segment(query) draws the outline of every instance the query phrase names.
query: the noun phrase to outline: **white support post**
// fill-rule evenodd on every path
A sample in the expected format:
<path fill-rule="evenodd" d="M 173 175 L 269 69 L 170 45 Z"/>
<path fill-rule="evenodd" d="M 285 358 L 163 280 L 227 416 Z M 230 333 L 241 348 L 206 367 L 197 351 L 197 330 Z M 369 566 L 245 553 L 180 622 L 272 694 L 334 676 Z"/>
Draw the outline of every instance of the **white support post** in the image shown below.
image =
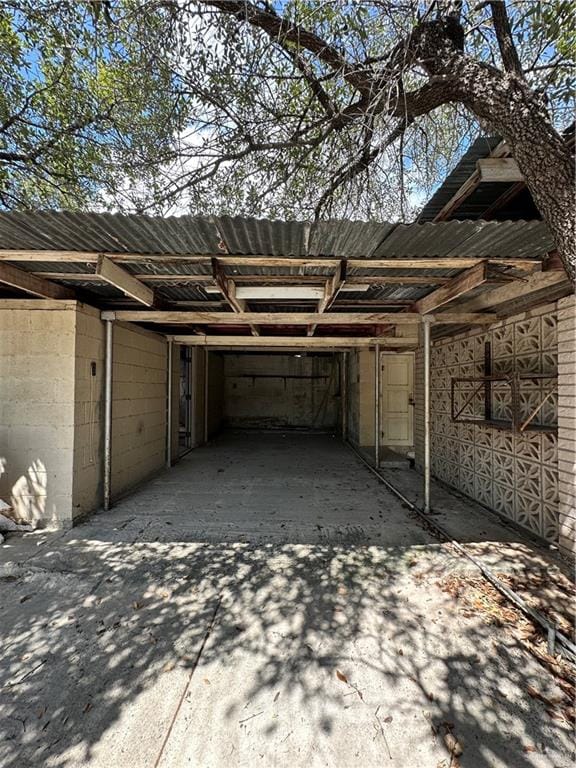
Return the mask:
<path fill-rule="evenodd" d="M 209 435 L 208 411 L 209 401 L 209 352 L 207 348 L 205 348 L 204 367 L 204 443 L 208 443 Z"/>
<path fill-rule="evenodd" d="M 347 369 L 348 361 L 348 352 L 342 352 L 340 357 L 341 371 L 341 402 L 342 412 L 341 417 L 342 437 L 343 441 L 347 441 L 347 434 L 348 430 L 347 426 L 348 408 L 348 373 Z"/>
<path fill-rule="evenodd" d="M 169 338 L 167 350 L 167 414 L 166 437 L 166 468 L 169 469 L 172 464 L 172 397 L 173 375 L 173 341 Z"/>
<path fill-rule="evenodd" d="M 434 319 L 430 316 L 425 315 L 422 317 L 423 325 L 424 367 L 424 512 L 429 513 L 431 509 L 430 502 L 430 334 L 431 324 Z"/>
<path fill-rule="evenodd" d="M 111 506 L 111 476 L 112 472 L 111 461 L 112 412 L 112 380 L 113 358 L 113 321 L 107 320 L 105 323 L 105 391 L 104 396 L 105 400 L 104 409 L 104 466 L 103 470 L 104 478 L 104 509 L 109 510 Z"/>
<path fill-rule="evenodd" d="M 375 445 L 374 452 L 376 470 L 379 468 L 380 460 L 380 347 L 378 342 L 375 347 L 375 392 L 374 405 L 375 409 L 374 416 L 374 433 Z"/>

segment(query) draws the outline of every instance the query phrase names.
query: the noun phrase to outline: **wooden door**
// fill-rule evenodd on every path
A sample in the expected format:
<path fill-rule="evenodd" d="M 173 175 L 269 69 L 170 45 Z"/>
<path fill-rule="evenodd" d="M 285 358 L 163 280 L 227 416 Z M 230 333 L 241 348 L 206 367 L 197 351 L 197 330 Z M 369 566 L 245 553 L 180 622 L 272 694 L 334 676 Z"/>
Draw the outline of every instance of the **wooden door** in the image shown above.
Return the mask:
<path fill-rule="evenodd" d="M 414 357 L 413 353 L 381 353 L 380 363 L 381 367 L 380 384 L 381 388 L 380 399 L 381 406 L 380 423 L 380 438 L 382 446 L 413 446 L 413 379 Z"/>

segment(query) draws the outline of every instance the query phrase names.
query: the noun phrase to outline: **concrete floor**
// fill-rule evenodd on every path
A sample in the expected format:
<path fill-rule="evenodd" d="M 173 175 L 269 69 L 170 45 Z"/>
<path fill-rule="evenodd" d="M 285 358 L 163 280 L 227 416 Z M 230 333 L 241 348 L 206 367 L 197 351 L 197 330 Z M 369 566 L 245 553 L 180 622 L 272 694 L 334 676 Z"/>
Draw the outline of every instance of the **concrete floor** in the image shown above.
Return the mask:
<path fill-rule="evenodd" d="M 67 533 L 12 536 L 0 551 L 0 765 L 4 768 L 96 768 L 216 768 L 222 766 L 334 767 L 457 768 L 443 738 L 448 728 L 462 745 L 462 768 L 569 767 L 573 762 L 571 730 L 547 716 L 545 704 L 527 694 L 528 685 L 553 695 L 554 680 L 506 634 L 484 624 L 480 616 L 463 617 L 452 597 L 438 587 L 443 576 L 466 566 L 429 535 L 419 523 L 338 440 L 325 436 L 227 435 L 199 450 L 115 507 Z M 470 504 L 462 515 L 462 500 L 436 488 L 437 499 L 444 493 L 443 522 L 478 546 L 500 541 L 512 566 L 516 547 L 534 551 L 530 542 Z M 398 480 L 413 485 L 415 476 L 400 475 Z"/>

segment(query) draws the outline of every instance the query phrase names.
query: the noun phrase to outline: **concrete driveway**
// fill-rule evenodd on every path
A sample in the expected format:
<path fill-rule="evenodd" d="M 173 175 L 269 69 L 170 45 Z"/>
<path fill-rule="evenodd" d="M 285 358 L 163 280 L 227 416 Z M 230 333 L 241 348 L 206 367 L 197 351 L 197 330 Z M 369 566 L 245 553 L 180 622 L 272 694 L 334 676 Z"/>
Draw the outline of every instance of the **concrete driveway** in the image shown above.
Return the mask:
<path fill-rule="evenodd" d="M 527 693 L 530 685 L 552 697 L 557 691 L 553 678 L 506 633 L 486 623 L 481 614 L 467 615 L 440 585 L 447 574 L 462 572 L 463 562 L 438 543 L 341 443 L 332 438 L 315 436 L 231 435 L 190 454 L 180 464 L 117 505 L 66 534 L 36 534 L 10 538 L 0 550 L 1 657 L 0 674 L 0 765 L 4 768 L 96 766 L 102 768 L 330 767 L 482 768 L 573 765 L 571 729 L 547 715 L 545 703 Z M 499 541 L 512 548 L 527 546 L 517 534 L 471 505 L 464 528 L 459 500 L 460 522 L 444 514 L 474 542 Z"/>

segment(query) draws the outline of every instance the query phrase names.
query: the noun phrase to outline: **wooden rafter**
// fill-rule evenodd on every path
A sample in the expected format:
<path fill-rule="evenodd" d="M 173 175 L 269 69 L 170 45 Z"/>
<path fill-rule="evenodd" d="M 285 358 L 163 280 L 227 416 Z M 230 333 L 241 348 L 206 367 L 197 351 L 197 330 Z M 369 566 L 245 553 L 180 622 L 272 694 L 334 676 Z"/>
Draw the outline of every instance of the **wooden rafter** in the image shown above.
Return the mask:
<path fill-rule="evenodd" d="M 125 294 L 142 303 L 148 306 L 154 305 L 154 292 L 131 274 L 124 268 L 114 263 L 102 254 L 97 262 L 96 273 L 101 279 L 120 290 Z"/>
<path fill-rule="evenodd" d="M 213 278 L 220 289 L 224 297 L 235 313 L 240 314 L 244 314 L 246 309 L 246 301 L 236 297 L 236 286 L 233 280 L 228 278 L 218 258 L 214 257 L 211 259 Z M 249 323 L 252 335 L 259 336 L 259 331 L 256 325 Z"/>
<path fill-rule="evenodd" d="M 0 283 L 36 296 L 49 299 L 75 299 L 75 292 L 69 288 L 59 285 L 21 269 L 8 264 L 0 263 Z"/>
<path fill-rule="evenodd" d="M 505 275 L 492 275 L 489 263 L 483 262 L 454 277 L 448 282 L 412 304 L 408 311 L 417 312 L 423 314 L 429 313 L 454 300 L 461 297 L 491 280 L 500 282 L 507 279 Z"/>
<path fill-rule="evenodd" d="M 521 280 L 512 282 L 483 293 L 468 300 L 458 306 L 458 312 L 475 312 L 487 310 L 520 299 L 528 299 L 531 295 L 544 291 L 550 292 L 554 289 L 561 289 L 565 286 L 567 294 L 571 292 L 572 288 L 571 283 L 564 271 L 551 270 L 546 272 L 537 273 Z M 439 321 L 444 315 L 439 314 L 434 316 Z"/>
<path fill-rule="evenodd" d="M 374 346 L 377 342 L 382 348 L 399 349 L 409 349 L 418 346 L 418 336 L 406 337 L 373 338 L 369 337 L 312 337 L 302 336 L 292 337 L 262 336 L 258 337 L 226 336 L 199 336 L 175 335 L 170 337 L 175 343 L 193 346 L 245 348 L 261 348 L 272 349 L 276 348 L 317 349 L 366 347 Z"/>
<path fill-rule="evenodd" d="M 333 258 L 283 257 L 230 255 L 213 257 L 204 255 L 173 254 L 113 253 L 106 252 L 105 256 L 116 263 L 131 262 L 172 263 L 192 263 L 209 265 L 212 258 L 216 258 L 221 267 L 235 266 L 323 268 L 337 267 L 341 260 Z M 464 269 L 484 260 L 483 258 L 455 256 L 451 257 L 426 257 L 381 259 L 365 258 L 346 259 L 348 269 L 410 269 L 417 270 L 440 269 Z M 0 261 L 14 261 L 73 262 L 96 263 L 101 254 L 97 252 L 40 250 L 0 250 Z M 538 260 L 531 258 L 503 258 L 493 259 L 493 261 L 511 266 L 528 268 Z M 363 278 L 364 282 L 370 281 L 370 278 Z"/>
<path fill-rule="evenodd" d="M 421 314 L 397 312 L 393 313 L 355 312 L 350 313 L 248 312 L 209 312 L 120 310 L 102 312 L 102 319 L 118 320 L 143 323 L 225 325 L 233 326 L 254 324 L 283 326 L 316 324 L 320 325 L 345 326 L 399 324 L 417 324 L 421 322 Z M 443 323 L 458 324 L 466 323 L 475 324 L 489 324 L 498 319 L 492 314 L 459 313 L 445 313 L 435 316 L 436 320 Z"/>
<path fill-rule="evenodd" d="M 482 180 L 480 168 L 477 166 L 470 176 L 464 182 L 456 192 L 445 204 L 432 220 L 435 222 L 446 221 L 479 186 Z M 510 152 L 508 145 L 504 142 L 500 142 L 490 154 L 490 158 L 504 158 L 509 156 Z"/>
<path fill-rule="evenodd" d="M 341 260 L 333 275 L 326 281 L 322 298 L 318 301 L 317 312 L 320 314 L 326 312 L 332 305 L 336 299 L 346 280 L 346 260 Z M 308 327 L 307 332 L 307 336 L 313 336 L 317 325 L 313 324 Z"/>

